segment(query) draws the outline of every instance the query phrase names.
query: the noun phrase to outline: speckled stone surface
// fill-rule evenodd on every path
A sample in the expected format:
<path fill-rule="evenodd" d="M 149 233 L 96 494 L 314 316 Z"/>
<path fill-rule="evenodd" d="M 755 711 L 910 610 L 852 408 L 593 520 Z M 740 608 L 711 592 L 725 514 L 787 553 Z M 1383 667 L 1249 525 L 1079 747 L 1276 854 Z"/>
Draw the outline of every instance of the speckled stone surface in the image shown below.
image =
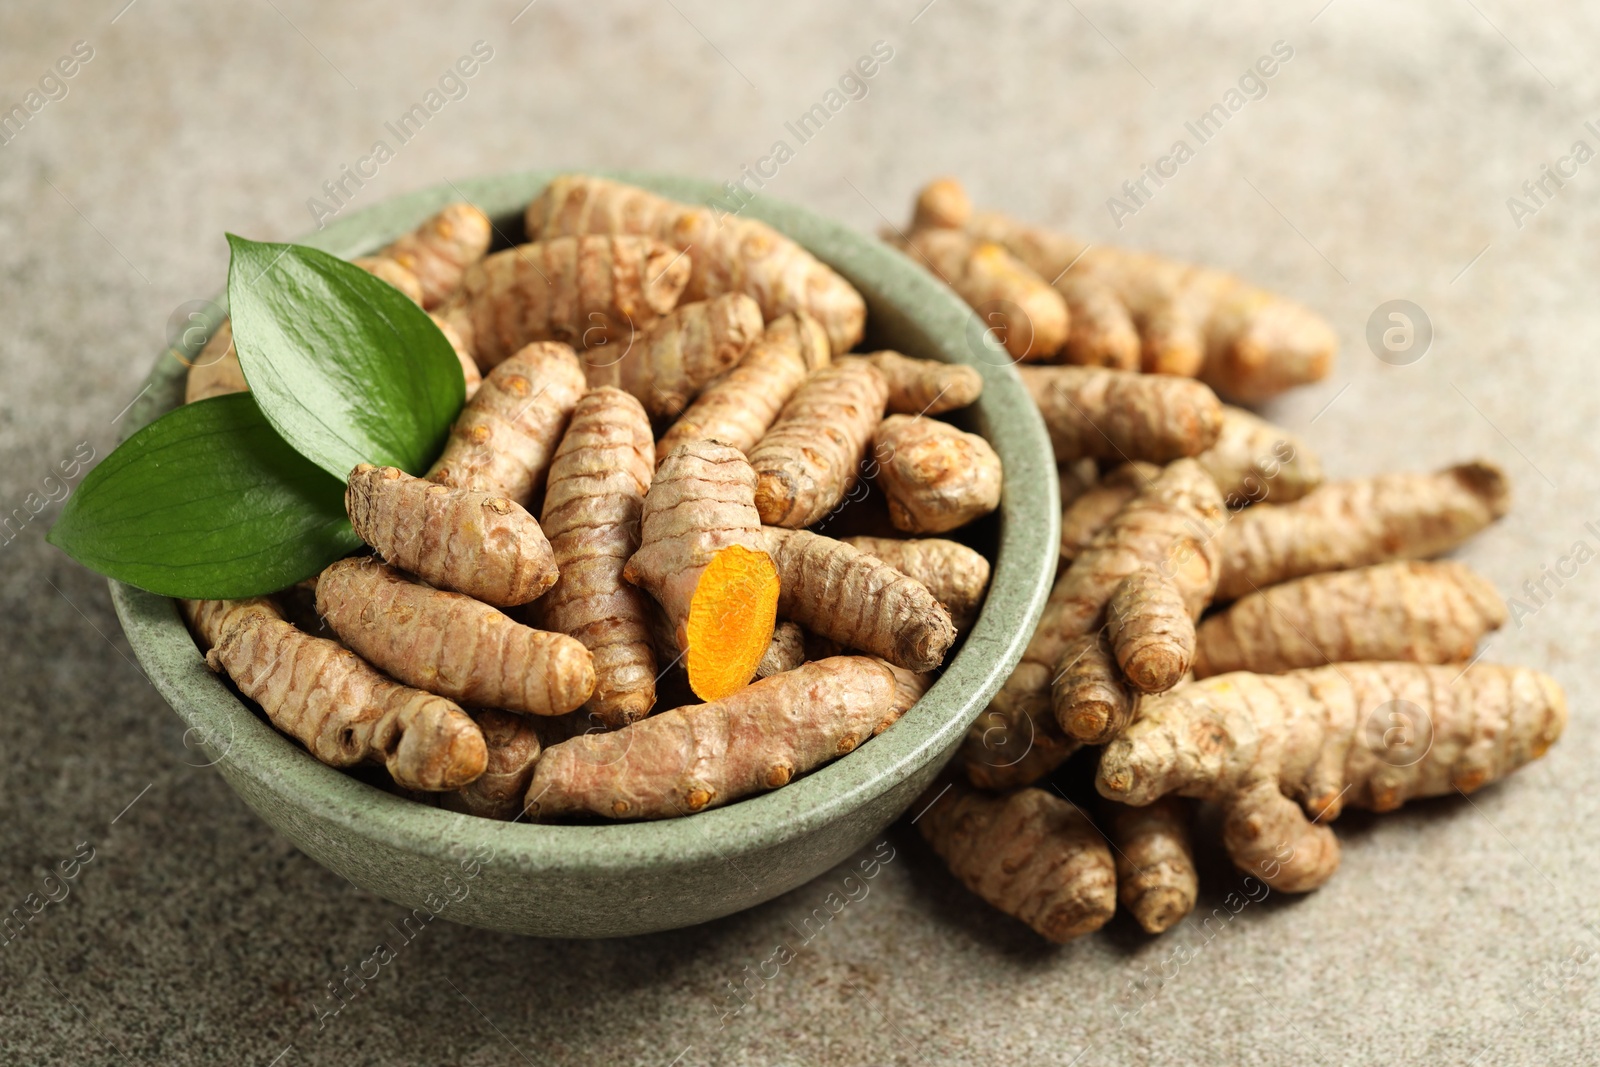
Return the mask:
<path fill-rule="evenodd" d="M 433 920 L 407 941 L 399 908 L 351 887 L 276 836 L 228 789 L 132 662 L 102 583 L 42 543 L 53 503 L 0 549 L 0 675 L 4 685 L 0 891 L 10 912 L 86 841 L 94 856 L 0 953 L 0 1060 L 13 1064 L 485 1064 L 1273 1063 L 1585 1063 L 1600 1032 L 1596 701 L 1597 567 L 1574 543 L 1600 549 L 1599 394 L 1594 383 L 1600 175 L 1571 158 L 1576 140 L 1600 151 L 1593 53 L 1600 17 L 1565 5 L 1310 3 L 1005 5 L 934 2 L 723 7 L 706 3 L 377 5 L 117 3 L 9 4 L 0 18 L 0 108 L 9 109 L 82 39 L 95 55 L 0 151 L 0 500 L 6 513 L 58 491 L 51 472 L 82 447 L 104 456 L 176 308 L 216 291 L 226 268 L 225 230 L 284 240 L 312 224 L 308 205 L 481 38 L 495 54 L 353 198 L 354 207 L 459 176 L 577 163 L 735 178 L 785 140 L 793 151 L 767 190 L 868 231 L 902 219 L 915 186 L 933 173 L 960 173 L 981 200 L 1085 234 L 1210 260 L 1292 293 L 1328 314 L 1345 346 L 1334 376 L 1270 409 L 1319 448 L 1336 476 L 1488 455 L 1516 478 L 1516 510 L 1461 553 L 1528 608 L 1489 645 L 1488 657 L 1549 669 L 1568 687 L 1573 715 L 1567 736 L 1542 763 L 1475 796 L 1339 820 L 1345 864 L 1317 895 L 1248 905 L 1209 940 L 1194 927 L 1151 942 L 1124 920 L 1075 945 L 1052 949 L 964 893 L 902 827 L 833 872 L 754 910 L 698 928 L 619 942 L 538 942 Z M 1403 298 L 1425 309 L 1434 331 L 1427 353 L 1405 366 L 1379 361 L 1365 340 L 1374 309 Z M 881 39 L 894 56 L 804 145 L 787 128 Z M 1185 130 L 1281 39 L 1294 54 L 1203 146 Z M 1105 201 L 1183 137 L 1196 152 L 1118 231 Z M 1203 908 L 1217 907 L 1239 878 L 1215 862 L 1206 868 Z M 1546 164 L 1574 176 L 1527 194 Z"/>

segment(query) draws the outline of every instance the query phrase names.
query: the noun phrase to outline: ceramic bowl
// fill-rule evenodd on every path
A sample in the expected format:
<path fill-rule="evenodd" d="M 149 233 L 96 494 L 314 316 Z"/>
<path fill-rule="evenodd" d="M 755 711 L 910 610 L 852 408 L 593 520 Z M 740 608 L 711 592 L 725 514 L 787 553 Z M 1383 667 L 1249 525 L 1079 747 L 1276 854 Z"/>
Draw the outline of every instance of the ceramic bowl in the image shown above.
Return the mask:
<path fill-rule="evenodd" d="M 839 864 L 886 828 L 929 784 L 1020 656 L 1055 575 L 1059 534 L 1056 472 L 1043 424 L 1004 354 L 982 340 L 982 325 L 951 292 L 895 250 L 800 208 L 762 197 L 743 209 L 800 242 L 854 284 L 869 304 L 869 345 L 978 367 L 984 377 L 984 395 L 960 419 L 991 441 L 1005 465 L 1005 492 L 985 535 L 995 564 L 987 604 L 937 684 L 892 728 L 848 755 L 778 790 L 687 818 L 634 824 L 549 826 L 488 821 L 401 799 L 323 764 L 258 718 L 202 661 L 171 600 L 113 582 L 112 595 L 126 634 L 146 672 L 229 784 L 258 814 L 312 858 L 358 885 L 408 908 L 427 909 L 464 924 L 540 936 L 607 938 L 698 924 L 769 900 Z M 476 203 L 495 221 L 499 244 L 522 239 L 521 211 L 556 171 L 459 181 L 349 212 L 302 241 L 345 258 L 372 252 L 455 199 Z M 159 357 L 126 433 L 181 403 L 185 367 L 170 350 Z M 613 175 L 688 202 L 706 203 L 722 191 L 711 183 L 648 173 Z"/>

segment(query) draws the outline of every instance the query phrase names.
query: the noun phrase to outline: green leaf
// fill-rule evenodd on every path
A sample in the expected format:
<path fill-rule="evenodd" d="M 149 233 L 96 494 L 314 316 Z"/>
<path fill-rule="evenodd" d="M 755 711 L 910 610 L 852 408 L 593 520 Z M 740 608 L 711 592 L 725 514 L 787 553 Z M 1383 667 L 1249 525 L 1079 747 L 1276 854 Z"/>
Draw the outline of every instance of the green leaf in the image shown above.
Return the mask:
<path fill-rule="evenodd" d="M 134 434 L 89 473 L 66 504 L 47 540 L 97 572 L 158 594 L 199 599 L 235 598 L 272 592 L 311 576 L 360 545 L 344 513 L 342 479 L 331 477 L 293 450 L 271 427 L 248 392 L 207 399 L 179 407 Z"/>
<path fill-rule="evenodd" d="M 266 418 L 297 451 L 341 480 L 360 462 L 394 466 L 420 476 L 442 449 L 449 427 L 464 402 L 464 379 L 453 349 L 428 315 L 397 290 L 350 263 L 304 246 L 252 242 L 230 234 L 231 258 L 228 295 L 236 348 L 246 380 Z"/>

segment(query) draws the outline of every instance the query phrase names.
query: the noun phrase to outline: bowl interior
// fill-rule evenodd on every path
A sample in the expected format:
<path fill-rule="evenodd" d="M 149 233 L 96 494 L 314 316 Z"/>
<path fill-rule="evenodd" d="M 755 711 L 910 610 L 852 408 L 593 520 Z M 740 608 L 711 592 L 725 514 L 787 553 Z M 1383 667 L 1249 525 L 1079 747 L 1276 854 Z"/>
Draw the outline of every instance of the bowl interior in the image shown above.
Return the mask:
<path fill-rule="evenodd" d="M 880 242 L 791 205 L 760 197 L 739 214 L 761 219 L 804 245 L 858 287 L 869 305 L 870 343 L 918 356 L 974 365 L 986 379 L 982 399 L 961 416 L 965 425 L 989 439 L 1006 465 L 1003 501 L 982 540 L 992 540 L 993 576 L 983 612 L 934 687 L 893 728 L 854 751 L 782 788 L 688 818 L 644 823 L 572 826 L 507 823 L 471 817 L 403 800 L 320 763 L 258 718 L 204 665 L 171 600 L 113 582 L 112 593 L 130 642 L 153 682 L 187 723 L 191 740 L 236 783 L 246 778 L 279 803 L 394 850 L 446 860 L 482 854 L 522 872 L 576 871 L 619 877 L 655 864 L 719 863 L 809 836 L 946 758 L 1019 658 L 1054 578 L 1058 549 L 1057 478 L 1043 424 L 1004 353 L 982 342 L 982 325 L 944 286 Z M 372 252 L 453 200 L 470 200 L 496 221 L 498 245 L 521 240 L 521 211 L 557 170 L 453 182 L 348 213 L 300 241 L 345 258 Z M 130 413 L 128 433 L 181 403 L 186 366 L 169 351 L 159 356 L 145 392 Z M 723 190 L 709 182 L 649 174 L 619 173 L 612 175 L 684 201 L 715 204 Z M 800 883 L 808 874 L 785 885 L 764 885 L 745 907 Z"/>

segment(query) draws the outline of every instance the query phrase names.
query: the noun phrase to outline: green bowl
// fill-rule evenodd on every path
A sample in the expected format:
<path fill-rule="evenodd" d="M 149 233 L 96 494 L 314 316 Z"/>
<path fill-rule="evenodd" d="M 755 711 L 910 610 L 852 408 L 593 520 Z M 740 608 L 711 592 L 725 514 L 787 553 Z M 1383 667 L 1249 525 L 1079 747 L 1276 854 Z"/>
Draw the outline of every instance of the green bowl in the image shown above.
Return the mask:
<path fill-rule="evenodd" d="M 130 643 L 150 678 L 230 785 L 259 815 L 317 861 L 359 886 L 407 907 L 425 908 L 466 924 L 541 936 L 606 937 L 678 928 L 717 918 L 776 897 L 842 862 L 896 819 L 932 780 L 1021 655 L 1054 577 L 1058 553 L 1058 489 L 1053 457 L 1041 420 L 1004 355 L 979 342 L 983 327 L 952 293 L 895 250 L 800 208 L 762 197 L 744 209 L 800 242 L 850 281 L 867 299 L 872 343 L 919 356 L 975 365 L 984 375 L 984 396 L 962 418 L 992 443 L 1006 467 L 1005 491 L 993 530 L 995 568 L 984 611 L 934 687 L 894 727 L 842 758 L 776 791 L 686 818 L 635 824 L 568 826 L 496 822 L 406 801 L 320 763 L 261 720 L 202 661 L 171 600 L 112 581 L 112 598 Z M 536 172 L 453 183 L 390 200 L 338 219 L 302 241 L 345 258 L 372 252 L 453 200 L 471 200 L 493 218 L 503 241 L 521 236 L 521 210 L 557 172 Z M 129 421 L 129 433 L 182 402 L 185 364 L 163 352 Z M 689 202 L 708 202 L 722 191 L 710 182 L 626 172 L 615 176 Z"/>

